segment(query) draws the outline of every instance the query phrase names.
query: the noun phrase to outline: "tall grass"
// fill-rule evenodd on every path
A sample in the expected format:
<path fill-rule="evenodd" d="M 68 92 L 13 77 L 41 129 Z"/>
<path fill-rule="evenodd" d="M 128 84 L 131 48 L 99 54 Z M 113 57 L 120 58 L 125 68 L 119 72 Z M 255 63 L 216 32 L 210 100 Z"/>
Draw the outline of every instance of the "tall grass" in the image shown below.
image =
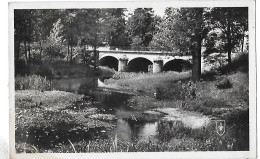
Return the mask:
<path fill-rule="evenodd" d="M 50 81 L 45 77 L 43 77 L 39 75 L 28 75 L 24 76 L 16 76 L 15 81 L 15 89 L 18 90 L 36 90 L 43 91 L 52 90 L 53 87 L 51 86 L 53 85 L 51 81 Z"/>
<path fill-rule="evenodd" d="M 196 84 L 190 81 L 185 81 L 183 82 L 179 81 L 174 83 L 163 84 L 161 85 L 156 87 L 156 98 L 160 100 L 183 100 L 191 98 L 196 98 Z"/>
<path fill-rule="evenodd" d="M 191 74 L 188 72 L 184 72 L 180 73 L 176 72 L 171 71 L 173 72 L 164 72 L 156 74 L 144 73 L 116 73 L 114 76 L 115 79 L 112 79 L 112 78 L 105 81 L 106 83 L 123 87 L 127 87 L 129 89 L 137 90 L 141 90 L 147 92 L 153 92 L 153 94 L 156 90 L 156 88 L 169 83 L 178 82 L 176 81 L 187 79 L 191 77 Z"/>

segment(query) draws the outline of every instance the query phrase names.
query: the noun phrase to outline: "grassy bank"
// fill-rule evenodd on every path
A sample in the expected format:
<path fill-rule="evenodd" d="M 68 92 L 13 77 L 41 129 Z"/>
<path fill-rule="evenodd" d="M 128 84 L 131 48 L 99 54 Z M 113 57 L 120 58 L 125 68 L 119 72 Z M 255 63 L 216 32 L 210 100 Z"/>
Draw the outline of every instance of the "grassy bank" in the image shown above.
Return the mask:
<path fill-rule="evenodd" d="M 142 96 L 134 96 L 127 101 L 132 107 L 133 111 L 127 114 L 123 111 L 116 116 L 109 114 L 103 114 L 93 105 L 92 98 L 67 92 L 57 91 L 17 90 L 15 95 L 16 129 L 16 152 L 61 152 L 65 153 L 70 152 L 138 152 L 142 151 L 149 152 L 172 151 L 225 151 L 248 150 L 249 146 L 248 102 L 248 98 L 245 94 L 248 87 L 240 81 L 244 82 L 248 79 L 246 73 L 237 72 L 232 74 L 222 75 L 221 78 L 228 78 L 233 87 L 226 89 L 220 89 L 216 86 L 221 77 L 216 77 L 216 80 L 210 81 L 201 81 L 195 84 L 191 83 L 187 80 L 176 82 L 165 82 L 153 87 L 155 90 L 161 88 L 157 98 Z M 115 118 L 122 118 L 135 121 L 150 120 L 154 120 L 162 117 L 162 114 L 155 114 L 151 116 L 150 110 L 155 110 L 158 108 L 168 108 L 170 107 L 179 108 L 184 110 L 197 111 L 215 118 L 226 120 L 226 131 L 224 135 L 220 136 L 216 133 L 215 122 L 213 121 L 206 127 L 195 129 L 191 129 L 179 124 L 175 125 L 169 121 L 162 120 L 158 124 L 158 137 L 161 141 L 157 143 L 150 141 L 142 141 L 126 142 L 114 136 L 108 136 L 105 132 L 113 129 L 116 125 Z M 195 88 L 195 99 L 190 93 Z M 165 77 L 169 79 L 170 75 Z M 151 74 L 147 77 L 151 78 Z"/>
<path fill-rule="evenodd" d="M 144 109 L 160 107 L 175 107 L 182 108 L 186 110 L 202 112 L 207 115 L 211 115 L 220 117 L 232 110 L 246 110 L 249 106 L 249 88 L 248 65 L 248 54 L 242 54 L 234 59 L 232 62 L 232 67 L 226 66 L 203 73 L 201 77 L 201 80 L 195 83 L 191 81 L 191 72 L 183 72 L 179 73 L 175 72 L 165 72 L 156 74 L 144 73 L 115 73 L 113 79 L 109 79 L 104 82 L 114 86 L 134 90 L 139 90 L 141 91 L 155 93 L 156 100 L 153 98 L 142 96 L 135 96 L 129 101 L 138 106 L 138 109 Z"/>
<path fill-rule="evenodd" d="M 179 81 L 169 80 L 169 77 L 173 74 L 169 73 L 165 78 L 160 80 L 165 81 L 161 83 L 150 83 L 150 81 L 143 78 L 142 76 L 142 81 L 139 81 L 139 78 L 124 79 L 116 82 L 116 84 L 124 85 L 130 81 L 133 83 L 129 88 L 133 89 L 156 92 L 156 97 L 154 98 L 143 96 L 135 96 L 129 99 L 129 103 L 133 103 L 133 107 L 139 110 L 145 110 L 157 108 L 169 107 L 180 108 L 184 110 L 192 111 L 196 111 L 201 113 L 219 118 L 224 118 L 234 111 L 245 110 L 249 108 L 248 74 L 241 72 L 234 73 L 228 74 L 214 77 L 217 79 L 210 81 L 201 81 L 194 83 L 190 81 L 185 77 Z M 224 79 L 226 79 L 232 84 L 231 88 L 218 88 L 218 84 Z M 158 77 L 154 80 L 157 81 Z M 159 74 L 154 76 L 160 76 Z M 164 78 L 162 75 L 161 78 Z M 150 78 L 151 76 L 147 77 Z"/>
<path fill-rule="evenodd" d="M 106 152 L 138 152 L 142 151 L 146 152 L 169 151 L 244 151 L 249 150 L 249 107 L 248 72 L 246 67 L 241 68 L 241 65 L 234 64 L 232 71 L 222 70 L 213 71 L 202 75 L 202 80 L 195 83 L 190 81 L 191 75 L 189 72 L 184 73 L 166 72 L 156 74 L 134 73 L 115 73 L 112 79 L 105 80 L 107 83 L 118 88 L 122 88 L 134 90 L 140 93 L 144 92 L 155 93 L 155 96 L 135 95 L 128 98 L 122 104 L 127 106 L 127 110 L 116 110 L 116 115 L 103 111 L 91 97 L 60 91 L 53 91 L 47 86 L 50 86 L 49 81 L 42 77 L 33 75 L 34 76 L 19 77 L 16 81 L 17 89 L 15 93 L 15 118 L 16 152 L 23 152 Z M 126 142 L 117 137 L 117 134 L 112 136 L 108 132 L 113 131 L 117 124 L 117 119 L 131 121 L 132 124 L 150 121 L 158 121 L 158 133 L 156 137 L 160 142 L 146 141 L 133 139 L 133 142 Z M 165 115 L 175 119 L 174 114 L 170 114 L 169 110 L 176 108 L 186 113 L 187 111 L 206 116 L 212 120 L 205 126 L 197 128 L 191 128 L 186 126 L 181 122 L 165 120 Z M 216 133 L 216 125 L 215 120 L 222 119 L 226 121 L 225 133 L 221 136 Z M 71 72 L 61 67 L 57 65 L 55 71 L 59 70 L 65 74 Z M 112 99 L 118 101 L 119 96 Z M 103 69 L 109 74 L 110 70 Z M 110 101 L 110 98 L 104 101 Z"/>
<path fill-rule="evenodd" d="M 180 72 L 182 73 L 174 72 L 165 72 L 156 74 L 144 73 L 124 73 L 121 75 L 116 75 L 122 73 L 116 73 L 114 76 L 114 78 L 109 79 L 105 81 L 107 84 L 113 85 L 116 87 L 120 86 L 122 88 L 134 90 L 138 90 L 150 92 L 156 92 L 156 88 L 162 86 L 166 83 L 171 83 L 176 81 L 181 80 L 187 79 L 191 77 L 191 73 L 187 72 Z"/>
<path fill-rule="evenodd" d="M 85 96 L 61 91 L 44 91 L 44 92 L 33 90 L 20 90 L 15 92 L 15 128 L 16 152 L 42 152 L 51 151 L 60 152 L 63 146 L 70 146 L 70 142 L 79 142 L 85 140 L 95 139 L 100 131 L 111 129 L 115 126 L 113 123 L 115 116 L 108 114 L 103 114 L 96 108 L 92 107 L 92 101 Z M 103 138 L 107 138 L 105 134 Z"/>
<path fill-rule="evenodd" d="M 176 140 L 176 135 L 182 135 L 179 140 L 183 140 L 184 145 L 188 146 L 190 150 L 194 150 L 189 146 L 197 140 L 199 135 L 202 140 L 197 143 L 203 147 L 195 148 L 197 150 L 249 150 L 249 89 L 248 66 L 248 59 L 247 55 L 242 55 L 233 61 L 232 67 L 225 66 L 216 70 L 204 73 L 201 80 L 195 83 L 190 80 L 191 76 L 189 73 L 180 73 L 170 72 L 155 74 L 146 74 L 122 75 L 130 78 L 120 78 L 107 80 L 106 82 L 116 86 L 120 86 L 127 89 L 138 90 L 157 93 L 154 98 L 143 96 L 134 96 L 127 102 L 132 103 L 134 109 L 143 112 L 147 110 L 155 110 L 158 108 L 177 108 L 186 111 L 194 111 L 208 116 L 212 118 L 212 120 L 221 119 L 226 121 L 226 132 L 222 137 L 218 138 L 215 127 L 209 127 L 205 129 L 209 133 L 205 134 L 202 130 L 186 130 L 186 128 L 176 133 L 171 129 L 167 130 L 165 138 L 169 141 Z M 184 140 L 191 142 L 189 144 L 185 144 Z M 137 112 L 137 117 L 141 117 L 138 113 Z M 210 144 L 205 147 L 205 145 Z"/>

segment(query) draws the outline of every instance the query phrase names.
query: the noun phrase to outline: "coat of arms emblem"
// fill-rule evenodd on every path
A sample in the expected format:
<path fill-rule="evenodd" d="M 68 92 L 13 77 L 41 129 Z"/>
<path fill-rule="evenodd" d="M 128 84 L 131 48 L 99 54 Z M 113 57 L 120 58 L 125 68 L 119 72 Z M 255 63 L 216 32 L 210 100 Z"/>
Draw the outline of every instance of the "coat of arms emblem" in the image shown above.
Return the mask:
<path fill-rule="evenodd" d="M 225 120 L 216 120 L 216 131 L 221 137 L 225 132 Z"/>

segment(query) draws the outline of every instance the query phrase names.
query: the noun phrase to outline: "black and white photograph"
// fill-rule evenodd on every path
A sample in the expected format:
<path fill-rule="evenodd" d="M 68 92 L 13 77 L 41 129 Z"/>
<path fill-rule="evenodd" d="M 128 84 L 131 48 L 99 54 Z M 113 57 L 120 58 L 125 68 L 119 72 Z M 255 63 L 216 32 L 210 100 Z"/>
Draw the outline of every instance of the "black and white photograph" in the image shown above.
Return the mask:
<path fill-rule="evenodd" d="M 91 2 L 9 2 L 9 10 L 10 106 L 10 158 L 29 158 L 25 155 L 36 155 L 31 158 L 56 158 L 60 155 L 71 159 L 70 155 L 80 155 L 99 158 L 121 157 L 138 158 L 171 158 L 175 156 L 181 158 L 256 158 L 256 77 L 255 24 L 255 0 L 247 1 L 157 1 Z"/>

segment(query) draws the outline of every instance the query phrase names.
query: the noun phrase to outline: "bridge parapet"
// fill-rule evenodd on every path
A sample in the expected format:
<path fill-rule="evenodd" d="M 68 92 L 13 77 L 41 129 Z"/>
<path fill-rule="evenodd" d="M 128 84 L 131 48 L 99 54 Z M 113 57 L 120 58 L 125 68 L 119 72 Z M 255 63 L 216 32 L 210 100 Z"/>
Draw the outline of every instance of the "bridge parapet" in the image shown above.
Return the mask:
<path fill-rule="evenodd" d="M 105 50 L 103 51 L 99 51 L 100 53 L 105 54 L 112 54 L 110 53 L 115 54 L 140 54 L 138 55 L 142 54 L 149 55 L 149 54 L 156 55 L 160 55 L 164 56 L 162 55 L 177 56 L 192 56 L 190 55 L 185 55 L 179 54 L 175 52 L 169 51 L 141 51 L 125 50 Z"/>

